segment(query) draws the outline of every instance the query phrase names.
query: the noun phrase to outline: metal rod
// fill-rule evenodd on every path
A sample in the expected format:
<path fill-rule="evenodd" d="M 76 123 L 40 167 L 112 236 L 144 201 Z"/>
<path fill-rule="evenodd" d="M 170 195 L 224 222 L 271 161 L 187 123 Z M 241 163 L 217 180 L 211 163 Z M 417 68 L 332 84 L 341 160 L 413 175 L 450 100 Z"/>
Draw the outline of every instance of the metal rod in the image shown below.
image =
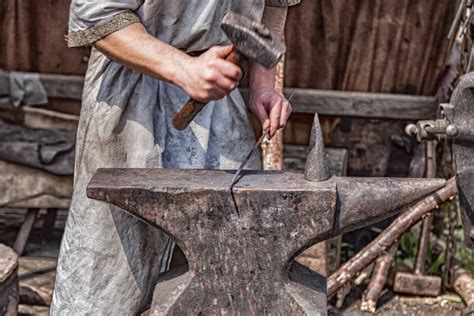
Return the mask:
<path fill-rule="evenodd" d="M 231 190 L 238 180 L 238 178 L 242 171 L 245 166 L 257 148 L 261 145 L 265 138 L 267 138 L 268 134 L 268 130 L 264 131 L 260 138 L 246 157 L 240 166 L 237 170 L 235 174 L 229 187 L 230 191 Z M 289 102 L 295 93 L 295 89 L 293 89 L 286 99 Z"/>
<path fill-rule="evenodd" d="M 240 166 L 237 170 L 235 174 L 229 187 L 230 190 L 232 190 L 233 186 L 237 183 L 239 175 L 240 175 L 243 169 L 255 151 L 260 145 L 263 141 L 268 135 L 268 131 L 264 131 L 262 135 L 243 161 Z"/>
<path fill-rule="evenodd" d="M 457 10 L 456 14 L 454 18 L 448 34 L 447 38 L 450 39 L 452 38 L 455 32 L 459 22 L 462 16 L 462 14 L 466 5 L 466 0 L 462 0 Z"/>

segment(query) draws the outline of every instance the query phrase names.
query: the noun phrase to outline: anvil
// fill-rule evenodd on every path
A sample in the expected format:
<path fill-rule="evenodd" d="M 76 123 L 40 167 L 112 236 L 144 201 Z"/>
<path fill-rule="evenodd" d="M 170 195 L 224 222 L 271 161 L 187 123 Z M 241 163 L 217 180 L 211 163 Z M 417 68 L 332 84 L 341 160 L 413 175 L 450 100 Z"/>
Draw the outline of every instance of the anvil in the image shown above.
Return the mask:
<path fill-rule="evenodd" d="M 399 212 L 405 206 L 444 186 L 445 179 L 364 178 L 332 177 L 327 180 L 314 182 L 306 180 L 303 173 L 293 172 L 282 172 L 246 171 L 231 193 L 228 189 L 234 171 L 211 170 L 144 169 L 99 169 L 90 182 L 87 192 L 89 197 L 113 204 L 169 234 L 184 253 L 188 261 L 188 267 L 163 275 L 156 286 L 151 314 L 162 315 L 199 315 L 234 314 L 249 315 L 326 314 L 326 287 L 323 277 L 294 262 L 293 258 L 313 244 L 350 230 L 369 225 Z"/>

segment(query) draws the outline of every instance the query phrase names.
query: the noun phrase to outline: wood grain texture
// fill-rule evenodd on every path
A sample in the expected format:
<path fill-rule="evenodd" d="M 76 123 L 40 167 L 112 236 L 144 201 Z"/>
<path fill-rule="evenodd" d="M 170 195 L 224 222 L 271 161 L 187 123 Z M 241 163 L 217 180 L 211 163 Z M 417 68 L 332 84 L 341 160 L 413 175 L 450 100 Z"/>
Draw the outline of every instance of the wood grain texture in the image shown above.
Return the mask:
<path fill-rule="evenodd" d="M 5 0 L 1 2 L 0 19 L 0 64 L 0 68 L 10 70 L 80 75 L 85 73 L 89 54 L 90 48 L 84 48 L 68 49 L 64 38 L 67 33 L 70 1 L 44 0 Z"/>
<path fill-rule="evenodd" d="M 402 95 L 398 94 L 372 93 L 318 90 L 312 89 L 293 89 L 289 88 L 284 92 L 289 93 L 295 91 L 292 100 L 293 107 L 295 113 L 317 113 L 321 115 L 337 115 L 357 117 L 417 120 L 435 118 L 438 105 L 434 97 Z"/>
<path fill-rule="evenodd" d="M 286 86 L 332 90 L 396 93 L 424 95 L 434 95 L 452 44 L 446 38 L 458 1 L 446 0 L 406 0 L 394 1 L 372 0 L 355 1 L 335 0 L 304 1 L 289 10 L 286 34 L 288 48 L 286 68 Z"/>
<path fill-rule="evenodd" d="M 374 118 L 382 118 L 402 120 L 412 120 L 431 119 L 435 118 L 438 105 L 435 98 L 430 96 L 417 96 L 400 94 L 382 93 L 372 93 L 310 89 L 290 88 L 285 88 L 285 96 L 292 94 L 291 101 L 293 109 L 293 113 L 306 113 L 310 114 L 317 113 L 321 115 L 334 116 L 344 116 Z M 241 89 L 244 98 L 247 99 L 249 93 L 248 89 Z"/>
<path fill-rule="evenodd" d="M 288 95 L 294 92 L 291 99 L 294 113 L 317 113 L 321 115 L 335 115 L 374 118 L 382 118 L 412 120 L 430 119 L 435 118 L 438 105 L 434 97 L 424 96 L 416 96 L 396 94 L 352 92 L 340 91 L 333 91 L 310 89 L 288 88 L 284 92 Z M 52 74 L 40 74 L 40 79 L 49 97 L 58 98 L 81 99 L 84 78 L 81 76 L 72 76 Z M 0 71 L 0 95 L 8 95 L 9 91 L 9 73 L 4 71 Z M 248 99 L 248 89 L 242 89 L 243 96 Z"/>

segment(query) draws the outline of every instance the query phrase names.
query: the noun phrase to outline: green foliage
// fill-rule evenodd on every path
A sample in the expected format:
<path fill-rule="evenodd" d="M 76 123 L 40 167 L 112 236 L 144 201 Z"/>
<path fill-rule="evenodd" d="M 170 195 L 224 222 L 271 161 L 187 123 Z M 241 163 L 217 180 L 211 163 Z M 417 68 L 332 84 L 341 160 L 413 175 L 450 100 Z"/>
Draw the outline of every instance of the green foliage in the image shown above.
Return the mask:
<path fill-rule="evenodd" d="M 356 254 L 356 252 L 353 245 L 349 243 L 343 242 L 341 244 L 341 258 L 343 261 L 347 261 L 350 258 Z"/>
<path fill-rule="evenodd" d="M 456 258 L 467 271 L 474 271 L 474 250 L 466 247 L 458 247 L 455 258 Z"/>
<path fill-rule="evenodd" d="M 428 265 L 428 272 L 431 274 L 436 274 L 442 276 L 442 267 L 446 260 L 445 252 L 444 251 L 440 253 L 439 253 L 435 260 L 434 261 L 430 261 Z"/>
<path fill-rule="evenodd" d="M 431 241 L 426 260 L 427 273 L 443 276 L 443 267 L 446 260 L 446 240 L 448 235 L 449 219 L 449 210 L 453 208 L 459 210 L 459 205 L 456 200 L 452 202 L 444 204 L 439 210 L 443 215 L 443 224 L 444 228 L 442 233 L 435 238 L 431 238 Z M 408 268 L 413 269 L 415 265 L 417 251 L 419 239 L 419 231 L 415 232 L 411 229 L 401 237 L 396 259 L 395 263 L 399 266 L 404 266 Z M 462 223 L 458 214 L 454 235 L 456 240 L 456 246 L 455 261 L 468 271 L 474 271 L 474 250 L 466 248 L 463 244 L 463 234 Z"/>
<path fill-rule="evenodd" d="M 396 265 L 403 265 L 413 270 L 415 264 L 417 248 L 418 244 L 419 236 L 411 231 L 407 231 L 400 239 L 399 246 L 396 258 Z"/>

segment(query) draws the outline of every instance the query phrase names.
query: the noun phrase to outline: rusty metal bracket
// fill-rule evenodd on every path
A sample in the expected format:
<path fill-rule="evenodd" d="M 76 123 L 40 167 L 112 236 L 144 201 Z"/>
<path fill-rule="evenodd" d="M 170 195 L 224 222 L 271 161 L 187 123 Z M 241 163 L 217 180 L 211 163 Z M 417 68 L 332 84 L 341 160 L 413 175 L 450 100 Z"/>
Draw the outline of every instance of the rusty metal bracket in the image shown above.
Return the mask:
<path fill-rule="evenodd" d="M 456 137 L 459 132 L 456 126 L 450 123 L 450 122 L 446 117 L 441 119 L 433 120 L 425 120 L 419 121 L 415 124 L 408 124 L 405 130 L 408 135 L 412 136 L 416 136 L 417 140 L 421 142 L 433 140 L 438 140 Z"/>

